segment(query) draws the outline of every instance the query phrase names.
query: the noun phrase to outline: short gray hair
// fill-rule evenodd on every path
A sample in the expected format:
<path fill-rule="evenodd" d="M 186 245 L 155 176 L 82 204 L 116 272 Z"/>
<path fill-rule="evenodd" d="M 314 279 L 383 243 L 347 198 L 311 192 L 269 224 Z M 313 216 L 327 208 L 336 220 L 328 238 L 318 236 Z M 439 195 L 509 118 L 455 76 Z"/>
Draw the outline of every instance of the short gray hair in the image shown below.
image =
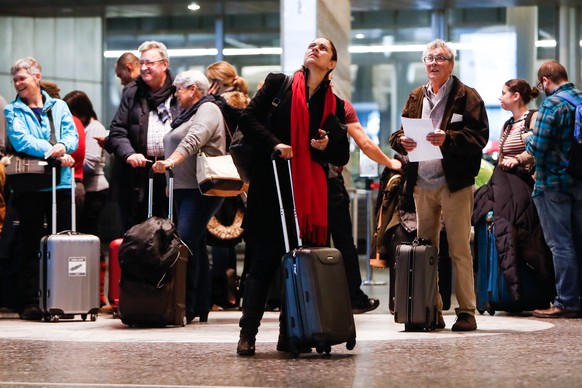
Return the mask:
<path fill-rule="evenodd" d="M 23 70 L 27 71 L 31 75 L 40 74 L 42 69 L 40 64 L 35 58 L 31 57 L 22 58 L 17 60 L 11 68 L 11 75 L 15 75 L 18 71 Z"/>
<path fill-rule="evenodd" d="M 169 62 L 169 58 L 166 45 L 160 42 L 154 41 L 145 41 L 139 46 L 138 50 L 140 54 L 146 51 L 150 50 L 154 50 L 158 51 L 161 56 L 163 60 L 165 60 Z"/>
<path fill-rule="evenodd" d="M 173 85 L 179 87 L 188 87 L 194 85 L 205 96 L 208 92 L 209 86 L 209 82 L 207 78 L 201 71 L 195 70 L 188 70 L 180 73 L 176 76 L 174 80 Z"/>
<path fill-rule="evenodd" d="M 439 48 L 441 48 L 445 50 L 449 53 L 449 58 L 454 65 L 455 55 L 456 57 L 456 52 L 451 46 L 444 41 L 440 39 L 436 39 L 428 44 L 423 52 L 422 58 L 423 58 L 427 55 L 428 51 Z"/>

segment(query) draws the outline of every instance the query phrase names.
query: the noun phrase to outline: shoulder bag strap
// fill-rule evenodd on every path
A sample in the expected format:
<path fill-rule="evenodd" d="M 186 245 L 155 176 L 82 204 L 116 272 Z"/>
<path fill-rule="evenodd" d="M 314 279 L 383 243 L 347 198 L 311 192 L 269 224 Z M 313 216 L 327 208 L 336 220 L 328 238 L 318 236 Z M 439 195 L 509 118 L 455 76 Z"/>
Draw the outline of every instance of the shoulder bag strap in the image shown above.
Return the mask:
<path fill-rule="evenodd" d="M 47 111 L 49 121 L 51 129 L 51 133 L 49 142 L 50 142 L 51 145 L 55 145 L 57 142 L 55 129 L 54 120 L 52 112 L 52 107 L 50 107 Z"/>

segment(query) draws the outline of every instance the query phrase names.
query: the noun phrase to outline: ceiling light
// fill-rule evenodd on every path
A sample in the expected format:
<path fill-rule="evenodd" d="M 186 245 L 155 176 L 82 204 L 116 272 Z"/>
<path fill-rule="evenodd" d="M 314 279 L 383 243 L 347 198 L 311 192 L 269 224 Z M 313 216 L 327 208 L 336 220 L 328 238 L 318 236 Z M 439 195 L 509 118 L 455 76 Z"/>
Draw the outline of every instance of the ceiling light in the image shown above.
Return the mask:
<path fill-rule="evenodd" d="M 196 11 L 200 9 L 200 7 L 197 3 L 193 2 L 190 4 L 189 4 L 187 8 L 192 11 Z"/>

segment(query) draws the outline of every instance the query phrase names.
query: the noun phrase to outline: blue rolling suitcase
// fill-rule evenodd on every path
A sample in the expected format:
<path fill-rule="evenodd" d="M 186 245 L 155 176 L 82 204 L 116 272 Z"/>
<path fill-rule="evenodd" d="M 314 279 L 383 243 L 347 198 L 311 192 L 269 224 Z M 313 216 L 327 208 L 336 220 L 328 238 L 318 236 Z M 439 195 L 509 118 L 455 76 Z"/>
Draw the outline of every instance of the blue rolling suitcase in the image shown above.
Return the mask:
<path fill-rule="evenodd" d="M 494 315 L 496 311 L 504 311 L 514 313 L 533 310 L 539 308 L 547 308 L 549 304 L 548 297 L 544 295 L 543 288 L 538 285 L 532 270 L 523 262 L 518 263 L 518 271 L 523 298 L 519 300 L 514 299 L 504 275 L 500 270 L 497 246 L 494 231 L 493 212 L 489 212 L 486 217 L 475 225 L 475 231 L 476 253 L 478 262 L 477 267 L 476 285 L 477 291 L 477 309 L 482 315 L 486 310 L 490 315 Z"/>
<path fill-rule="evenodd" d="M 298 243 L 299 247 L 291 250 L 288 236 L 281 192 L 276 164 L 276 156 L 273 156 L 273 166 L 277 188 L 286 252 L 282 260 L 282 272 L 285 315 L 289 339 L 289 346 L 291 354 L 296 358 L 299 354 L 301 349 L 314 347 L 319 354 L 325 353 L 329 354 L 333 345 L 345 343 L 348 350 L 352 350 L 356 343 L 356 332 L 347 281 L 341 253 L 337 249 L 325 247 L 308 248 L 302 246 L 300 237 Z M 295 209 L 294 208 L 295 226 L 299 237 L 299 227 Z M 290 180 L 291 178 L 291 164 L 287 161 Z"/>

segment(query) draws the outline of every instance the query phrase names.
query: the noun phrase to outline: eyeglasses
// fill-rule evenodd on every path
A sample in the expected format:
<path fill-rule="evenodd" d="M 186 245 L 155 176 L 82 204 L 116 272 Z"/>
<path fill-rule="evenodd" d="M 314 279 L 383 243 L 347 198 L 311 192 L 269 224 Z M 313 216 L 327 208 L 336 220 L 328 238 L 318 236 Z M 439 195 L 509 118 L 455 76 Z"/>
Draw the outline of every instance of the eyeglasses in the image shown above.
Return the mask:
<path fill-rule="evenodd" d="M 160 60 L 150 61 L 139 61 L 140 67 L 142 66 L 146 66 L 147 68 L 151 68 L 153 67 L 155 63 L 164 61 L 164 59 L 158 59 Z"/>
<path fill-rule="evenodd" d="M 536 87 L 541 90 L 543 89 L 543 80 L 539 80 L 536 86 Z"/>
<path fill-rule="evenodd" d="M 435 62 L 438 64 L 442 64 L 445 62 L 450 60 L 452 58 L 449 58 L 439 55 L 435 56 L 429 56 L 423 57 L 423 62 L 427 64 L 430 63 Z"/>

